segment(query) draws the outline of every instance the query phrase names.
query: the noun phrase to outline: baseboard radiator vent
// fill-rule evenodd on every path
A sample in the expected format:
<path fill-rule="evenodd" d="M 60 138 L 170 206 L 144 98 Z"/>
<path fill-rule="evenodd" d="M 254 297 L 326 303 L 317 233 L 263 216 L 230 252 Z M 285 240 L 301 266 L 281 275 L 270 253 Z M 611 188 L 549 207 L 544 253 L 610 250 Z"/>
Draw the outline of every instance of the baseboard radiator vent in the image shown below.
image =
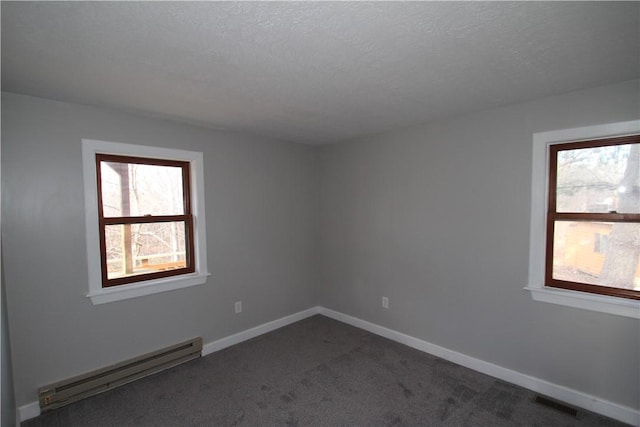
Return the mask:
<path fill-rule="evenodd" d="M 122 362 L 43 387 L 38 390 L 39 396 L 40 409 L 44 412 L 117 387 L 188 361 L 201 357 L 202 349 L 202 338 L 199 337 L 177 344 Z"/>

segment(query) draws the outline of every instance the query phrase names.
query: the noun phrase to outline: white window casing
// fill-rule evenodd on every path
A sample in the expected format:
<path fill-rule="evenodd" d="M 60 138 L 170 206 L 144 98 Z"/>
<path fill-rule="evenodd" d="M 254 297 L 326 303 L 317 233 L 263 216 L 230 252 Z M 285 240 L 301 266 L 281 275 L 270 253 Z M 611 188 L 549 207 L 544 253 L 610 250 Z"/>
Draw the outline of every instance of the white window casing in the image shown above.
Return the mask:
<path fill-rule="evenodd" d="M 82 145 L 85 217 L 89 291 L 87 295 L 95 305 L 204 284 L 209 275 L 207 267 L 205 205 L 203 154 L 199 152 L 85 139 L 82 139 Z M 126 285 L 103 288 L 100 255 L 100 240 L 99 235 L 97 181 L 95 155 L 98 153 L 186 161 L 190 162 L 190 182 L 192 214 L 194 219 L 194 232 L 195 272 L 188 274 L 144 281 Z"/>
<path fill-rule="evenodd" d="M 534 300 L 634 318 L 640 319 L 640 301 L 624 298 L 600 295 L 584 292 L 548 287 L 544 286 L 546 224 L 549 168 L 548 158 L 549 146 L 554 144 L 636 134 L 640 133 L 640 120 L 536 133 L 533 137 L 530 237 L 528 285 L 524 288 L 530 292 Z"/>

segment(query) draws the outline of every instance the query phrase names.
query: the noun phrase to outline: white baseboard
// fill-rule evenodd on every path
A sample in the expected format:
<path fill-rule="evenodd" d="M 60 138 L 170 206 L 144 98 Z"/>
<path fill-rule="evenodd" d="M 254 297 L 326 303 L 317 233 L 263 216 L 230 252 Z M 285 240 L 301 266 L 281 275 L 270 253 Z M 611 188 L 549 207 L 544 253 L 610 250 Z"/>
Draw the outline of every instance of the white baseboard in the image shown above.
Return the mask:
<path fill-rule="evenodd" d="M 547 396 L 635 426 L 640 426 L 640 411 L 632 408 L 621 405 L 572 389 L 515 371 L 454 351 L 364 320 L 322 307 L 312 307 L 312 308 L 275 320 L 204 345 L 202 354 L 204 356 L 296 322 L 316 314 L 320 314 L 359 328 L 471 369 L 520 386 Z M 38 401 L 18 407 L 18 427 L 20 422 L 36 417 L 41 414 Z"/>
<path fill-rule="evenodd" d="M 207 344 L 203 346 L 202 356 L 204 356 L 261 335 L 296 322 L 319 313 L 321 308 L 319 307 L 312 307 L 312 308 L 278 319 L 232 335 Z"/>
<path fill-rule="evenodd" d="M 34 418 L 40 415 L 40 409 L 39 402 L 35 401 L 19 407 L 17 409 L 17 415 L 16 425 L 19 427 L 21 422 L 25 421 L 29 419 Z"/>
<path fill-rule="evenodd" d="M 318 313 L 334 319 L 368 331 L 375 334 L 474 370 L 528 389 L 549 397 L 559 400 L 634 426 L 640 426 L 640 411 L 594 396 L 496 365 L 419 339 L 376 324 L 334 311 L 320 306 Z"/>

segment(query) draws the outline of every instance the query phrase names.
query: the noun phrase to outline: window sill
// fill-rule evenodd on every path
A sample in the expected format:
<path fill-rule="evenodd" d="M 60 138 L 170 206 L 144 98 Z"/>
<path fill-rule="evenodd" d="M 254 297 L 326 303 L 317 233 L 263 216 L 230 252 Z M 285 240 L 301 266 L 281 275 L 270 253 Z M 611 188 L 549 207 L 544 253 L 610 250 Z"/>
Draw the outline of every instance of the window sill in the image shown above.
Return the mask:
<path fill-rule="evenodd" d="M 523 289 L 530 291 L 534 300 L 544 302 L 583 309 L 638 319 L 640 319 L 640 301 L 601 295 L 591 294 L 575 291 L 545 287 L 544 288 L 528 286 Z"/>
<path fill-rule="evenodd" d="M 205 284 L 210 273 L 195 273 L 188 275 L 152 280 L 137 284 L 118 286 L 107 288 L 103 288 L 96 292 L 89 293 L 87 296 L 94 305 L 102 304 L 127 299 L 169 291 Z"/>

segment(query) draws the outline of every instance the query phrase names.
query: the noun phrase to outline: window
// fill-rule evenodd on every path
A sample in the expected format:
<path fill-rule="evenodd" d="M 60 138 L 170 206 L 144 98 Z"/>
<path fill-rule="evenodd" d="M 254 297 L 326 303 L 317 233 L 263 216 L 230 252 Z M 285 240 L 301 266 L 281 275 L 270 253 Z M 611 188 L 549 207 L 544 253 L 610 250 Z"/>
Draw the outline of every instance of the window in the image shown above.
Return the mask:
<path fill-rule="evenodd" d="M 193 235 L 193 220 L 190 209 L 189 162 L 96 154 L 99 223 L 102 278 L 102 287 L 117 286 L 157 278 L 194 272 Z"/>
<path fill-rule="evenodd" d="M 89 298 L 97 304 L 161 292 L 205 283 L 207 277 L 202 154 L 188 151 L 88 140 L 83 140 L 83 161 L 89 282 Z"/>
<path fill-rule="evenodd" d="M 640 300 L 640 135 L 637 135 L 549 145 L 548 200 L 545 285 L 547 286 Z"/>
<path fill-rule="evenodd" d="M 534 135 L 533 144 L 529 277 L 527 288 L 535 300 L 635 318 L 640 318 L 640 276 L 638 247 L 640 220 L 640 197 L 637 192 L 640 181 L 637 173 L 640 138 L 640 120 L 539 133 Z"/>

